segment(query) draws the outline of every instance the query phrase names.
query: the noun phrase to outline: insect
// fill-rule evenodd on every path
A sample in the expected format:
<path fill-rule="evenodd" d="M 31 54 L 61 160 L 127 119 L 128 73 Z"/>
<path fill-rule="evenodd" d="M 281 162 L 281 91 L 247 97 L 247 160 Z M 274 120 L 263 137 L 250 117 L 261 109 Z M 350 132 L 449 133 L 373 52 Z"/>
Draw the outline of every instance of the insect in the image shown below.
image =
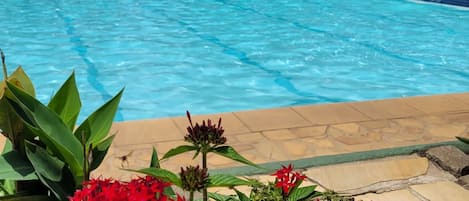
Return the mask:
<path fill-rule="evenodd" d="M 116 157 L 117 159 L 121 160 L 121 168 L 124 168 L 125 163 L 128 167 L 129 165 L 129 163 L 128 158 L 132 155 L 133 151 L 133 150 L 131 151 L 127 154 L 122 156 Z"/>

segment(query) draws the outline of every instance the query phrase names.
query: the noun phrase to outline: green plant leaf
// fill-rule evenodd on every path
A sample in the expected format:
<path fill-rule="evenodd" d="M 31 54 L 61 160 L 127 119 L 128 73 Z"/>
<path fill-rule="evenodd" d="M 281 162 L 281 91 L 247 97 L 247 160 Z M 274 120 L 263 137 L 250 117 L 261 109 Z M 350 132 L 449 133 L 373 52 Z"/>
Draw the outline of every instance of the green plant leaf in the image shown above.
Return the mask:
<path fill-rule="evenodd" d="M 65 164 L 58 159 L 52 156 L 44 149 L 36 145 L 26 141 L 26 154 L 29 160 L 34 168 L 36 173 L 41 175 L 50 180 L 56 182 L 62 180 L 62 170 Z"/>
<path fill-rule="evenodd" d="M 264 169 L 256 164 L 248 160 L 239 154 L 235 149 L 230 146 L 220 146 L 222 147 L 217 147 L 211 151 L 214 153 L 230 159 L 240 162 L 244 164 L 259 168 Z"/>
<path fill-rule="evenodd" d="M 90 166 L 90 171 L 91 171 L 99 167 L 106 155 L 110 147 L 115 136 L 116 135 L 112 135 L 101 142 L 95 146 L 92 150 L 92 160 Z"/>
<path fill-rule="evenodd" d="M 122 89 L 118 94 L 111 99 L 98 109 L 89 116 L 78 128 L 74 133 L 75 137 L 81 142 L 81 135 L 85 135 L 86 143 L 86 148 L 91 144 L 97 144 L 105 138 L 108 134 L 110 129 L 120 101 L 124 89 Z"/>
<path fill-rule="evenodd" d="M 461 137 L 457 136 L 456 138 L 460 141 L 464 143 L 469 145 L 469 138 Z"/>
<path fill-rule="evenodd" d="M 20 65 L 13 73 L 9 76 L 7 81 L 8 81 L 13 84 L 24 90 L 24 91 L 32 96 L 35 96 L 35 90 L 31 80 L 30 79 L 24 71 Z M 1 82 L 3 83 L 0 83 L 0 98 L 3 96 L 5 88 L 5 82 Z"/>
<path fill-rule="evenodd" d="M 152 152 L 152 154 L 150 164 L 150 168 L 161 168 L 158 157 L 158 155 L 157 151 L 155 147 L 153 147 Z M 177 195 L 176 194 L 171 186 L 164 188 L 164 194 L 171 196 Z"/>
<path fill-rule="evenodd" d="M 21 123 L 21 121 L 11 110 L 6 99 L 6 82 L 0 82 L 0 128 L 8 135 L 15 135 L 12 133 L 19 133 L 20 127 L 18 127 L 18 123 Z M 23 70 L 20 65 L 13 73 L 9 76 L 8 81 L 13 84 L 20 88 L 32 96 L 35 96 L 34 88 L 30 79 Z"/>
<path fill-rule="evenodd" d="M 215 200 L 216 201 L 240 201 L 232 196 L 225 195 L 217 193 L 214 193 L 208 192 L 208 197 Z"/>
<path fill-rule="evenodd" d="M 15 185 L 15 181 L 13 180 L 0 180 L 0 199 L 1 201 L 1 197 L 7 195 L 11 195 L 15 193 L 16 189 Z M 3 195 L 2 193 L 3 190 Z"/>
<path fill-rule="evenodd" d="M 241 201 L 250 201 L 250 198 L 246 195 L 240 191 L 235 188 L 232 189 L 236 192 L 236 193 L 238 197 L 240 200 Z"/>
<path fill-rule="evenodd" d="M 67 163 L 73 172 L 77 177 L 82 176 L 83 162 L 84 155 L 83 155 L 81 143 L 75 138 L 71 132 L 56 113 L 45 106 L 33 97 L 27 94 L 15 86 L 8 83 L 6 84 L 14 96 L 14 100 L 9 99 L 10 104 L 17 114 L 22 117 L 23 121 L 30 131 L 37 135 L 44 144 L 61 160 Z"/>
<path fill-rule="evenodd" d="M 72 131 L 75 127 L 76 123 L 81 107 L 81 103 L 79 93 L 76 84 L 74 71 L 57 92 L 52 98 L 48 105 L 49 108 L 57 113 L 63 121 L 68 128 Z"/>
<path fill-rule="evenodd" d="M 32 143 L 26 142 L 26 153 L 34 168 L 39 179 L 44 185 L 48 187 L 51 192 L 60 200 L 68 200 L 68 197 L 74 192 L 75 188 L 75 180 L 72 175 L 68 168 L 64 168 L 64 163 L 58 159 L 48 154 L 46 150 Z"/>
<path fill-rule="evenodd" d="M 152 152 L 151 160 L 150 163 L 150 167 L 156 168 L 160 168 L 160 162 L 159 164 L 158 154 L 155 147 L 153 147 Z"/>
<path fill-rule="evenodd" d="M 237 177 L 230 175 L 218 174 L 216 175 L 209 175 L 209 182 L 210 180 L 208 187 L 230 187 L 242 185 L 249 185 L 253 184 L 253 182 L 241 179 Z"/>
<path fill-rule="evenodd" d="M 141 173 L 155 177 L 163 180 L 167 182 L 170 182 L 175 185 L 179 187 L 182 187 L 182 183 L 180 178 L 175 174 L 167 170 L 159 168 L 143 168 L 145 169 L 136 170 L 126 169 L 124 170 Z"/>
<path fill-rule="evenodd" d="M 72 173 L 67 168 L 63 168 L 62 171 L 62 178 L 60 181 L 56 182 L 57 181 L 52 181 L 40 174 L 38 174 L 38 176 L 42 184 L 44 184 L 54 195 L 58 200 L 63 201 L 68 201 L 68 197 L 73 195 L 75 189 L 79 186 L 75 186 L 75 182 Z"/>
<path fill-rule="evenodd" d="M 298 188 L 293 189 L 290 193 L 288 197 L 288 201 L 297 201 L 302 200 L 306 198 L 312 197 L 315 193 L 315 189 L 316 187 L 314 184 L 313 186 L 309 186 Z"/>
<path fill-rule="evenodd" d="M 197 147 L 188 145 L 182 145 L 180 146 L 179 146 L 170 150 L 165 154 L 161 160 L 167 159 L 176 155 L 191 151 L 197 150 Z"/>
<path fill-rule="evenodd" d="M 31 180 L 38 179 L 35 174 L 33 166 L 24 158 L 23 157 L 19 152 L 13 150 L 8 152 L 1 155 L 0 156 L 0 179 L 23 180 Z"/>

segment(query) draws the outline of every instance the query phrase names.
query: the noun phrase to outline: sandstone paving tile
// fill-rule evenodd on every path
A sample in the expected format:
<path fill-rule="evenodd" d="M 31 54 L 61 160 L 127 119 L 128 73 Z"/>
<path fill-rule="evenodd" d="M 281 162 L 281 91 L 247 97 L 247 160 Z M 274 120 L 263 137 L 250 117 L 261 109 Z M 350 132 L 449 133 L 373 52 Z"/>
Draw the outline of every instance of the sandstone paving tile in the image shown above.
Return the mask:
<path fill-rule="evenodd" d="M 272 161 L 268 156 L 264 156 L 260 154 L 259 154 L 254 150 L 249 152 L 244 152 L 240 153 L 241 155 L 252 162 L 256 164 L 261 164 L 269 162 L 273 162 Z"/>
<path fill-rule="evenodd" d="M 318 139 L 323 138 L 324 138 L 327 136 L 326 132 L 327 126 L 309 126 L 311 127 L 293 128 L 289 128 L 290 132 L 300 138 L 305 138 L 310 137 Z"/>
<path fill-rule="evenodd" d="M 357 201 L 420 201 L 420 199 L 413 195 L 409 190 L 405 189 L 401 190 L 399 190 L 382 193 L 378 194 L 374 193 L 369 193 L 364 195 L 356 196 L 355 199 Z"/>
<path fill-rule="evenodd" d="M 423 141 L 424 136 L 425 136 L 423 132 L 421 133 L 413 133 L 402 131 L 400 131 L 400 132 L 392 134 L 383 134 L 382 136 L 383 142 L 396 142 L 400 143 L 405 144 L 405 142 L 415 142 L 412 144 L 418 143 Z"/>
<path fill-rule="evenodd" d="M 428 200 L 433 201 L 467 201 L 469 198 L 469 191 L 465 189 L 459 185 L 453 182 L 447 181 L 432 183 L 416 185 L 409 187 L 414 191 Z"/>
<path fill-rule="evenodd" d="M 309 137 L 311 138 L 303 138 L 300 140 L 307 143 L 311 146 L 315 148 L 320 148 L 318 149 L 325 148 L 335 148 L 336 146 L 336 145 L 332 139 L 332 138 L 329 137 L 321 139 L 317 139 L 313 137 Z"/>
<path fill-rule="evenodd" d="M 361 135 L 343 136 L 338 136 L 333 138 L 336 140 L 336 141 L 346 145 L 353 145 L 368 144 L 381 141 L 381 137 L 379 133 L 369 133 L 372 135 Z"/>
<path fill-rule="evenodd" d="M 447 114 L 439 114 L 437 115 L 426 115 L 418 117 L 416 117 L 414 118 L 420 121 L 425 125 L 434 124 L 446 124 L 453 123 L 444 118 L 445 117 L 443 116 Z M 456 114 L 458 114 L 457 112 Z"/>
<path fill-rule="evenodd" d="M 461 125 L 469 126 L 469 112 L 464 112 L 466 113 L 455 113 L 445 114 L 440 117 L 444 119 L 448 122 L 450 122 L 454 124 Z"/>
<path fill-rule="evenodd" d="M 343 124 L 338 124 L 332 125 L 329 127 L 334 128 L 340 130 L 341 132 L 348 133 L 359 133 L 360 131 L 360 125 L 356 123 L 347 123 Z"/>
<path fill-rule="evenodd" d="M 287 128 L 302 127 L 309 126 L 312 124 L 309 122 L 293 110 L 290 108 L 277 108 L 273 109 L 261 110 L 235 112 L 234 114 L 252 131 L 256 131 L 271 130 Z"/>
<path fill-rule="evenodd" d="M 401 119 L 393 119 L 392 122 L 397 124 L 398 127 L 400 127 L 400 130 L 411 133 L 418 133 L 422 132 L 425 126 L 425 124 L 421 121 L 417 119 L 413 118 L 403 118 Z"/>
<path fill-rule="evenodd" d="M 99 177 L 120 179 L 127 180 L 133 178 L 137 175 L 136 173 L 123 170 L 120 168 L 139 169 L 149 166 L 151 154 L 151 149 L 139 149 L 135 150 L 129 149 L 115 149 L 114 147 L 114 151 L 109 152 L 105 159 L 104 159 L 102 163 L 96 170 L 92 172 L 92 177 Z M 122 159 L 122 155 L 127 157 L 125 161 Z"/>
<path fill-rule="evenodd" d="M 183 139 L 183 134 L 179 130 L 175 124 L 171 119 L 166 118 L 164 119 L 158 119 L 144 120 L 134 121 L 120 122 L 114 123 L 110 131 L 111 134 L 116 133 L 115 139 L 113 143 L 117 146 L 121 145 L 138 144 L 143 144 L 154 143 L 163 141 L 167 141 L 178 140 Z"/>
<path fill-rule="evenodd" d="M 363 144 L 347 145 L 342 147 L 342 149 L 346 151 L 348 153 L 359 152 L 375 150 L 382 149 L 381 146 L 381 142 L 375 142 L 371 143 Z"/>
<path fill-rule="evenodd" d="M 166 153 L 170 150 L 179 146 L 188 145 L 190 145 L 190 143 L 186 142 L 183 140 L 174 140 L 172 141 L 168 141 L 155 143 L 153 146 L 154 146 L 158 153 L 159 155 L 160 153 L 162 158 L 164 156 L 162 155 Z"/>
<path fill-rule="evenodd" d="M 232 166 L 241 165 L 241 164 L 233 160 L 219 155 L 213 154 L 209 154 L 207 157 L 208 168 L 209 167 L 214 167 L 218 168 Z"/>
<path fill-rule="evenodd" d="M 414 145 L 425 144 L 440 142 L 447 141 L 447 140 L 436 141 L 424 140 L 419 140 L 401 141 L 387 141 L 385 140 L 380 143 L 376 145 L 376 149 L 380 149 L 395 148 L 410 146 Z"/>
<path fill-rule="evenodd" d="M 241 152 L 253 150 L 255 148 L 255 144 L 247 143 L 239 143 L 231 144 L 231 143 L 227 145 L 231 146 L 237 151 L 241 153 Z"/>
<path fill-rule="evenodd" d="M 281 143 L 272 141 L 271 141 L 267 143 L 260 143 L 256 145 L 256 150 L 255 148 L 256 153 L 264 157 L 269 159 L 271 161 L 278 161 L 291 160 L 292 158 L 282 147 Z"/>
<path fill-rule="evenodd" d="M 370 131 L 365 128 L 361 128 L 359 124 L 353 123 L 349 123 L 345 124 L 334 125 L 330 127 L 327 132 L 328 136 L 332 137 L 336 141 L 346 145 L 350 145 L 367 144 L 381 141 L 382 137 L 380 132 Z"/>
<path fill-rule="evenodd" d="M 258 143 L 267 141 L 267 138 L 259 132 L 254 132 L 252 133 L 248 133 L 236 135 L 235 137 L 239 143 L 243 143 L 256 144 Z"/>
<path fill-rule="evenodd" d="M 373 119 L 381 119 L 398 118 L 403 117 L 414 116 L 423 114 L 422 112 L 410 106 L 403 101 L 399 99 L 389 99 L 385 100 L 381 100 L 371 101 L 359 102 L 349 103 L 352 107 L 356 109 L 362 113 Z"/>
<path fill-rule="evenodd" d="M 460 93 L 458 94 L 454 94 L 450 95 L 452 96 L 466 104 L 469 105 L 469 93 Z"/>
<path fill-rule="evenodd" d="M 335 155 L 347 153 L 351 152 L 344 149 L 330 148 L 322 148 L 320 149 L 314 149 L 313 154 L 310 156 L 308 157 L 322 156 Z"/>
<path fill-rule="evenodd" d="M 450 95 L 434 95 L 432 96 L 422 96 L 406 98 L 401 99 L 406 103 L 415 108 L 427 114 L 453 112 L 468 111 L 469 109 L 466 104 L 465 104 L 460 100 Z"/>
<path fill-rule="evenodd" d="M 280 130 L 263 131 L 262 134 L 267 138 L 271 140 L 276 140 L 280 141 L 281 140 L 288 140 L 295 139 L 298 137 L 292 133 L 287 129 L 278 129 Z"/>
<path fill-rule="evenodd" d="M 310 169 L 304 172 L 307 176 L 314 179 L 321 184 L 336 191 L 342 191 L 360 188 L 379 182 L 394 180 L 405 179 L 418 176 L 426 173 L 428 166 L 428 159 L 414 156 L 407 156 L 397 158 L 358 162 L 334 165 L 319 167 Z"/>
<path fill-rule="evenodd" d="M 301 141 L 295 140 L 288 140 L 290 141 L 285 141 L 281 142 L 283 150 L 285 150 L 287 154 L 291 156 L 295 159 L 297 159 L 312 154 L 310 150 L 310 148 L 311 148 L 309 144 Z"/>
<path fill-rule="evenodd" d="M 435 136 L 441 137 L 454 138 L 454 136 L 460 136 L 464 134 L 466 130 L 466 126 L 462 125 L 447 124 L 437 125 L 433 124 L 433 125 L 428 126 L 427 131 L 430 135 Z"/>
<path fill-rule="evenodd" d="M 342 123 L 363 121 L 370 120 L 370 118 L 358 111 L 352 107 L 346 104 L 342 103 L 343 104 L 333 104 L 317 105 L 299 106 L 291 107 L 296 111 L 308 120 L 314 125 L 321 125 Z"/>
<path fill-rule="evenodd" d="M 218 121 L 221 116 L 222 122 L 221 124 L 225 131 L 224 134 L 227 135 L 234 135 L 236 134 L 249 132 L 249 129 L 232 113 L 220 113 L 220 114 L 198 115 L 191 115 L 192 121 L 195 126 L 196 122 L 200 124 L 204 121 L 211 119 L 212 123 L 214 123 L 218 124 Z M 186 116 L 182 116 L 180 117 L 176 117 L 172 118 L 182 133 L 186 133 L 187 131 L 187 127 L 190 125 L 188 120 Z"/>
<path fill-rule="evenodd" d="M 374 120 L 372 121 L 366 121 L 357 123 L 359 124 L 359 125 L 368 129 L 376 129 L 389 128 L 390 126 L 389 121 L 387 120 Z"/>

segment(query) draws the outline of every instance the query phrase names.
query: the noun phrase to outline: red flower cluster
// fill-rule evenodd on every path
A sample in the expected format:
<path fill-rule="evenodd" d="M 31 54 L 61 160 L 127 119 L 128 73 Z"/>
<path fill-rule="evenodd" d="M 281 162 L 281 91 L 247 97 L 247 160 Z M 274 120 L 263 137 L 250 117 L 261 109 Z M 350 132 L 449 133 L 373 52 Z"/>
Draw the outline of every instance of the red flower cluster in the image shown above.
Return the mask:
<path fill-rule="evenodd" d="M 272 174 L 272 176 L 276 176 L 275 186 L 282 189 L 282 192 L 284 196 L 288 196 L 288 193 L 289 195 L 291 189 L 300 184 L 306 177 L 305 175 L 301 174 L 298 172 L 293 172 L 293 166 L 290 164 L 288 167 L 282 166 L 283 167 L 275 172 L 277 173 Z"/>
<path fill-rule="evenodd" d="M 109 179 L 93 179 L 84 183 L 82 189 L 75 192 L 74 196 L 69 198 L 69 201 L 185 201 L 184 197 L 178 195 L 176 200 L 169 197 L 163 193 L 165 188 L 170 186 L 171 184 L 150 176 L 146 176 L 131 180 L 130 182 L 121 182 L 117 180 Z"/>

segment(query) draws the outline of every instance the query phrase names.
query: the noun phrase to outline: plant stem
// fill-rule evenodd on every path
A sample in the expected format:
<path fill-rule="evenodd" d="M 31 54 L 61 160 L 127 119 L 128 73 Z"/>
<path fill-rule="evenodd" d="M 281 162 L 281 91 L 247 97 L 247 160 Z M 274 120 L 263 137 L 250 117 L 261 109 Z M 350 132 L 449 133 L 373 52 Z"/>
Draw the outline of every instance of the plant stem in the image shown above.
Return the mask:
<path fill-rule="evenodd" d="M 2 50 L 0 48 L 0 52 L 2 63 L 4 78 L 5 82 L 8 78 L 7 70 L 5 62 L 5 56 Z"/>
<path fill-rule="evenodd" d="M 189 197 L 189 201 L 193 201 L 194 199 L 194 191 L 191 191 Z"/>
<path fill-rule="evenodd" d="M 207 150 L 204 146 L 204 149 L 202 151 L 202 163 L 203 169 L 207 169 Z M 208 201 L 208 196 L 207 189 L 206 185 L 203 189 L 203 201 Z"/>

